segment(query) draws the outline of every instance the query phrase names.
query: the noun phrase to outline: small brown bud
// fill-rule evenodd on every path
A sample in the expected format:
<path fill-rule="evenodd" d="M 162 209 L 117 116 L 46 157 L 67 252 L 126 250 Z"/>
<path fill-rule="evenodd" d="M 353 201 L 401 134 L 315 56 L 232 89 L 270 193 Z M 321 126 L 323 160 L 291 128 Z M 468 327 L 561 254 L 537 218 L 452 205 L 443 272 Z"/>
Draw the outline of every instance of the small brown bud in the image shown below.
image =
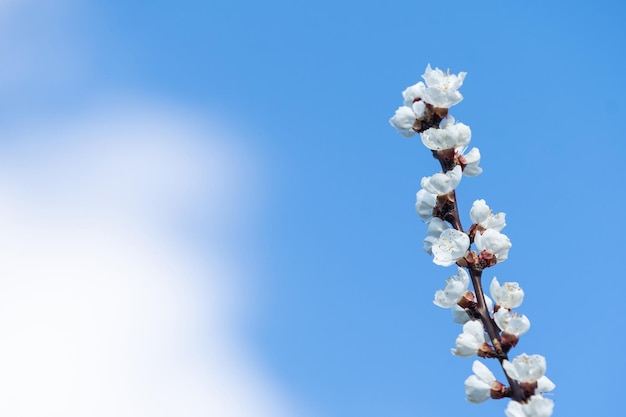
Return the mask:
<path fill-rule="evenodd" d="M 484 250 L 480 253 L 479 257 L 479 261 L 482 267 L 485 268 L 494 266 L 497 262 L 497 260 L 494 254 L 486 250 Z"/>
<path fill-rule="evenodd" d="M 506 356 L 502 347 L 499 340 L 496 338 L 492 339 L 492 341 L 494 347 L 498 357 L 506 357 Z"/>
<path fill-rule="evenodd" d="M 419 119 L 416 119 L 413 124 L 412 128 L 415 132 L 420 133 L 428 128 L 429 127 L 425 126 L 423 121 Z"/>
<path fill-rule="evenodd" d="M 478 350 L 476 354 L 480 357 L 487 358 L 492 358 L 496 357 L 496 354 L 494 350 L 490 345 L 485 342 L 485 344 L 484 342 Z"/>
<path fill-rule="evenodd" d="M 452 191 L 450 193 L 438 195 L 436 201 L 437 199 L 436 205 L 442 207 L 455 202 L 455 195 Z"/>
<path fill-rule="evenodd" d="M 466 291 L 462 297 L 460 299 L 457 304 L 461 307 L 465 309 L 471 308 L 475 308 L 476 304 L 474 300 L 475 298 L 474 294 L 470 291 Z"/>
<path fill-rule="evenodd" d="M 496 381 L 492 384 L 490 394 L 491 392 L 491 398 L 494 399 L 501 399 L 507 396 L 507 387 L 501 383 L 497 381 Z"/>
<path fill-rule="evenodd" d="M 434 114 L 440 118 L 440 119 L 444 119 L 448 114 L 448 108 L 444 108 L 434 107 Z"/>
<path fill-rule="evenodd" d="M 530 398 L 530 396 L 534 395 L 535 392 L 538 385 L 539 384 L 535 381 L 531 382 L 522 382 L 521 381 L 520 386 L 526 398 Z"/>
<path fill-rule="evenodd" d="M 464 257 L 463 260 L 465 261 L 465 265 L 462 266 L 467 267 L 470 265 L 474 266 L 478 266 L 478 262 L 479 260 L 477 254 L 473 251 L 468 251 Z M 457 264 L 459 263 L 457 260 Z"/>
<path fill-rule="evenodd" d="M 511 348 L 516 346 L 519 340 L 519 337 L 513 334 L 503 332 L 500 339 L 502 347 L 505 352 L 508 352 Z"/>

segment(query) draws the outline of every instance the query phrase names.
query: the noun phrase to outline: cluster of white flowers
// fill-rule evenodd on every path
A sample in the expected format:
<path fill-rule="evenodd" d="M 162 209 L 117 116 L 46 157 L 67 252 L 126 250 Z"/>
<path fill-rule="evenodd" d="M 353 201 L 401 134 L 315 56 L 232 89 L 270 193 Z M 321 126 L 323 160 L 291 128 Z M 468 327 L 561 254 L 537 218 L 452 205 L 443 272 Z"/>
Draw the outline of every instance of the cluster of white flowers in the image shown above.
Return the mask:
<path fill-rule="evenodd" d="M 472 368 L 474 374 L 465 380 L 465 395 L 469 402 L 478 403 L 491 399 L 511 398 L 505 412 L 508 417 L 550 417 L 554 406 L 553 401 L 541 395 L 554 389 L 555 385 L 545 376 L 546 362 L 542 356 L 521 354 L 510 362 L 507 353 L 518 344 L 520 337 L 531 329 L 528 318 L 513 311 L 522 304 L 524 292 L 516 281 L 501 284 L 494 276 L 489 288 L 493 301 L 484 294 L 481 278 L 484 270 L 506 260 L 512 245 L 509 239 L 502 231 L 506 225 L 506 213 L 494 213 L 483 199 L 475 200 L 468 215 L 473 225 L 465 231 L 461 225 L 455 192 L 464 174 L 470 177 L 480 174 L 480 152 L 476 147 L 466 152 L 471 139 L 471 129 L 466 125 L 456 121 L 449 113 L 449 108 L 464 99 L 459 90 L 467 73 L 452 74 L 428 66 L 422 77 L 424 81 L 409 87 L 402 92 L 404 103 L 389 121 L 403 136 L 410 137 L 418 133 L 423 143 L 440 163 L 442 171 L 423 178 L 416 199 L 415 208 L 421 219 L 428 224 L 427 236 L 424 240 L 424 250 L 432 256 L 435 264 L 443 266 L 457 265 L 458 272 L 447 280 L 445 287 L 435 292 L 434 305 L 452 310 L 454 321 L 462 325 L 463 329 L 451 351 L 455 356 L 468 357 L 495 358 L 502 365 L 508 384 L 498 382 L 492 372 L 481 361 L 474 361 Z M 473 290 L 468 289 L 471 281 Z"/>

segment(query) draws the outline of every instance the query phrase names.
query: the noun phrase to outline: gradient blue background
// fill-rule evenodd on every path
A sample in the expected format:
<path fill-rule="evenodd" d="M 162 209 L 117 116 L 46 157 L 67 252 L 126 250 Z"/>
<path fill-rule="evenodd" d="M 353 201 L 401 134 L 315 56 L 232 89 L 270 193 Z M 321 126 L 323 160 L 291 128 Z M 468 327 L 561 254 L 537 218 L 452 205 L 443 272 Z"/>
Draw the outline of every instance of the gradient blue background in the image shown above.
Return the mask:
<path fill-rule="evenodd" d="M 624 260 L 624 107 L 626 56 L 626 5 L 617 1 L 358 2 L 354 1 L 95 1 L 69 1 L 60 6 L 32 3 L 5 18 L 2 25 L 15 31 L 15 42 L 63 61 L 69 44 L 77 75 L 41 77 L 26 73 L 0 88 L 0 122 L 5 129 L 73 114 L 119 90 L 184 104 L 238 132 L 240 144 L 264 165 L 262 199 L 253 221 L 232 230 L 232 239 L 223 242 L 254 268 L 252 311 L 239 330 L 246 345 L 292 401 L 312 415 L 335 417 L 504 415 L 505 401 L 473 405 L 464 400 L 463 381 L 471 372 L 471 360 L 453 357 L 449 352 L 460 329 L 447 312 L 432 305 L 433 294 L 455 270 L 435 266 L 421 248 L 426 228 L 414 212 L 414 199 L 422 177 L 437 172 L 437 164 L 417 137 L 408 140 L 397 134 L 387 121 L 401 102 L 401 90 L 418 81 L 427 64 L 469 73 L 461 90 L 465 98 L 451 113 L 472 128 L 472 145 L 481 148 L 483 175 L 463 180 L 457 192 L 466 228 L 471 201 L 483 197 L 494 210 L 507 212 L 506 232 L 513 244 L 509 260 L 485 273 L 485 280 L 518 281 L 527 293 L 521 311 L 530 318 L 532 326 L 515 351 L 546 355 L 549 377 L 556 383 L 554 416 L 623 415 L 621 377 L 626 372 L 623 300 L 626 290 Z M 212 231 L 191 227 L 194 238 L 202 241 Z M 31 65 L 39 66 L 36 52 Z M 250 182 L 259 181 L 251 171 Z"/>

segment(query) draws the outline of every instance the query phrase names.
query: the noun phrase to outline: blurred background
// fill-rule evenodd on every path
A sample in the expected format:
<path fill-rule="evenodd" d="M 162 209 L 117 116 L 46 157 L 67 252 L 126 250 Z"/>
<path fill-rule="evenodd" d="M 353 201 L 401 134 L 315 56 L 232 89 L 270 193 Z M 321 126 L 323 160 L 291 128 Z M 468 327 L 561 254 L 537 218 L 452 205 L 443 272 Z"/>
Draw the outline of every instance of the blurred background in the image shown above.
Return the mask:
<path fill-rule="evenodd" d="M 531 319 L 531 329 L 513 352 L 546 355 L 549 377 L 556 383 L 554 416 L 590 415 L 622 416 L 620 376 L 625 372 L 622 296 L 626 290 L 621 238 L 624 234 L 623 114 L 626 6 L 619 1 L 434 2 L 239 1 L 1 0 L 0 5 L 0 414 L 13 417 L 82 416 L 340 417 L 504 415 L 506 400 L 473 405 L 464 400 L 463 382 L 471 373 L 472 361 L 449 354 L 461 327 L 432 303 L 433 294 L 456 269 L 436 267 L 421 249 L 426 227 L 413 210 L 421 179 L 439 168 L 418 138 L 404 139 L 388 123 L 406 87 L 419 81 L 426 65 L 469 73 L 461 90 L 465 98 L 451 113 L 473 129 L 472 145 L 481 149 L 483 175 L 463 180 L 457 192 L 465 227 L 472 201 L 483 197 L 494 210 L 507 212 L 506 232 L 513 244 L 508 261 L 485 272 L 485 280 L 518 281 L 527 294 L 520 311 Z M 500 381 L 502 372 L 489 362 Z"/>

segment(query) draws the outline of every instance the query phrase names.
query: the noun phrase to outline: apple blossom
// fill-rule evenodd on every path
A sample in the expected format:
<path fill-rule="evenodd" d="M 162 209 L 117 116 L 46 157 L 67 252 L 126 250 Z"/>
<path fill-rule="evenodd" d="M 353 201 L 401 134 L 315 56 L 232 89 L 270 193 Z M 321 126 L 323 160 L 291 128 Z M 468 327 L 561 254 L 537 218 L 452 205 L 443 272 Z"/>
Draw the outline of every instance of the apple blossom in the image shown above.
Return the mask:
<path fill-rule="evenodd" d="M 430 220 L 433 216 L 433 211 L 436 205 L 437 201 L 437 195 L 429 192 L 421 188 L 416 194 L 416 202 L 415 206 L 417 214 L 424 220 Z"/>
<path fill-rule="evenodd" d="M 466 154 L 464 154 L 465 148 L 460 149 L 457 153 L 459 162 L 463 168 L 463 174 L 469 177 L 477 176 L 483 172 L 482 168 L 478 166 L 480 162 L 481 157 L 479 149 L 474 147 Z"/>
<path fill-rule="evenodd" d="M 429 63 L 422 77 L 426 83 L 427 88 L 423 94 L 423 100 L 436 107 L 444 108 L 448 108 L 462 101 L 463 97 L 457 90 L 460 88 L 467 74 L 466 72 L 461 72 L 457 75 L 444 72 L 438 68 L 432 69 Z"/>
<path fill-rule="evenodd" d="M 422 98 L 426 89 L 425 85 L 421 80 L 415 84 L 406 88 L 402 93 L 404 101 L 404 106 L 411 107 L 413 103 Z"/>
<path fill-rule="evenodd" d="M 533 395 L 528 402 L 522 403 L 515 401 L 510 401 L 506 409 L 505 413 L 507 417 L 548 417 L 552 415 L 554 404 L 552 400 L 544 398 L 540 395 Z"/>
<path fill-rule="evenodd" d="M 484 330 L 481 321 L 469 321 L 463 325 L 463 332 L 457 338 L 455 344 L 456 344 L 456 348 L 451 349 L 452 354 L 463 357 L 475 356 L 485 343 Z"/>
<path fill-rule="evenodd" d="M 475 233 L 474 242 L 479 251 L 487 251 L 495 255 L 498 262 L 502 262 L 508 258 L 508 252 L 512 245 L 508 237 L 494 229 L 488 229 L 481 233 Z"/>
<path fill-rule="evenodd" d="M 486 203 L 484 199 L 475 200 L 470 210 L 470 218 L 474 224 L 478 224 L 485 229 L 493 229 L 499 232 L 504 228 L 506 224 L 505 220 L 506 214 L 501 212 L 494 215 L 491 208 Z"/>
<path fill-rule="evenodd" d="M 544 375 L 546 368 L 546 362 L 544 357 L 540 355 L 535 355 L 529 356 L 524 353 L 518 356 L 511 362 L 507 360 L 503 361 L 502 365 L 507 375 L 523 384 L 529 385 L 536 384 L 535 392 L 542 393 L 550 391 L 555 388 L 555 384 Z"/>
<path fill-rule="evenodd" d="M 449 308 L 457 304 L 466 292 L 469 284 L 469 275 L 464 269 L 459 267 L 457 274 L 452 276 L 446 280 L 446 285 L 445 289 L 440 289 L 435 293 L 434 304 L 443 308 Z"/>
<path fill-rule="evenodd" d="M 423 177 L 421 181 L 421 186 L 427 191 L 433 194 L 438 195 L 446 194 L 454 190 L 460 183 L 462 176 L 462 168 L 457 165 L 451 170 L 445 173 L 437 173 L 430 177 Z"/>
<path fill-rule="evenodd" d="M 505 333 L 519 337 L 521 335 L 525 334 L 530 328 L 530 323 L 528 319 L 525 315 L 519 315 L 510 311 L 506 308 L 500 308 L 493 316 L 494 320 L 499 328 Z"/>
<path fill-rule="evenodd" d="M 466 323 L 471 320 L 471 319 L 466 309 L 461 307 L 457 305 L 453 305 L 452 307 L 451 305 L 451 310 L 454 322 L 462 325 Z"/>
<path fill-rule="evenodd" d="M 433 245 L 437 244 L 441 235 L 443 231 L 450 228 L 450 226 L 442 220 L 438 218 L 432 218 L 428 224 L 427 236 L 424 240 L 424 249 L 429 255 L 433 255 L 432 249 Z"/>
<path fill-rule="evenodd" d="M 505 282 L 501 287 L 495 275 L 490 285 L 490 292 L 496 304 L 506 309 L 517 308 L 523 303 L 524 292 L 517 282 Z"/>
<path fill-rule="evenodd" d="M 496 380 L 493 374 L 484 364 L 477 360 L 475 360 L 472 367 L 474 374 L 467 378 L 464 383 L 467 402 L 476 403 L 481 403 L 492 397 L 492 392 L 500 393 L 505 386 Z"/>
<path fill-rule="evenodd" d="M 425 110 L 424 103 L 420 101 L 415 103 L 410 106 L 403 106 L 399 107 L 389 121 L 391 125 L 398 129 L 399 133 L 406 137 L 411 137 L 416 133 L 413 128 L 416 120 L 422 117 Z"/>
<path fill-rule="evenodd" d="M 434 150 L 455 149 L 467 146 L 471 139 L 471 131 L 469 127 L 462 123 L 455 123 L 453 116 L 448 116 L 440 126 L 427 129 L 420 134 L 423 144 L 429 149 Z"/>
<path fill-rule="evenodd" d="M 463 232 L 453 229 L 447 229 L 442 231 L 437 242 L 432 247 L 432 252 L 434 256 L 433 262 L 438 265 L 447 266 L 454 264 L 457 260 L 465 255 L 469 247 L 470 243 L 469 237 Z"/>
<path fill-rule="evenodd" d="M 503 361 L 503 367 L 508 376 L 521 382 L 535 382 L 544 375 L 546 368 L 546 362 L 544 357 L 540 355 L 528 355 L 524 353 L 519 355 L 511 362 L 507 360 Z"/>

